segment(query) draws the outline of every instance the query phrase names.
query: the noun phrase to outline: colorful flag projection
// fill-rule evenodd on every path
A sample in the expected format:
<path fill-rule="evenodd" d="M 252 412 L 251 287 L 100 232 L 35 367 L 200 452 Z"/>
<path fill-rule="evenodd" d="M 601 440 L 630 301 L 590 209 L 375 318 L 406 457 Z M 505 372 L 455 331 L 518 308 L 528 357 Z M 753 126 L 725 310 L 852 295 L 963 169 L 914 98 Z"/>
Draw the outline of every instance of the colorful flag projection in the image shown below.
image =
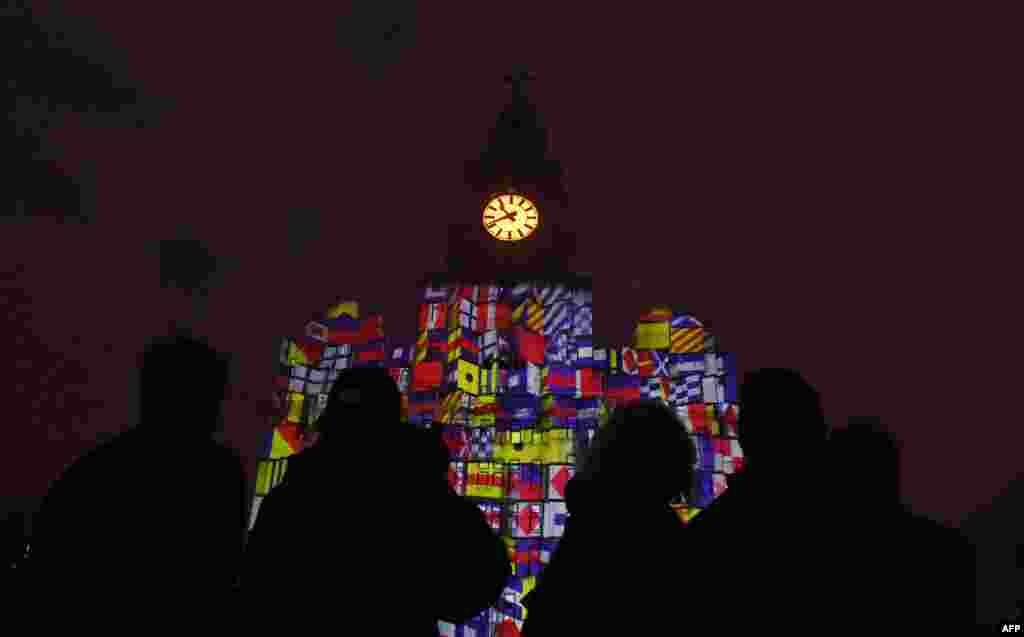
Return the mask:
<path fill-rule="evenodd" d="M 556 546 L 566 524 L 565 487 L 595 431 L 616 404 L 644 397 L 662 400 L 676 412 L 697 447 L 694 484 L 672 504 L 686 522 L 727 488 L 729 477 L 742 469 L 743 454 L 736 438 L 736 372 L 733 356 L 718 352 L 711 331 L 695 317 L 659 305 L 640 316 L 631 347 L 601 348 L 592 341 L 592 292 L 555 283 L 529 282 L 502 288 L 496 285 L 436 286 L 423 290 L 416 338 L 407 344 L 385 346 L 382 316 L 361 316 L 357 302 L 340 302 L 304 329 L 304 336 L 283 340 L 274 393 L 278 409 L 259 464 L 251 526 L 263 497 L 284 477 L 289 457 L 314 442 L 313 426 L 339 370 L 362 366 L 387 367 L 403 392 L 403 413 L 412 426 L 440 426 L 451 457 L 449 480 L 455 492 L 476 502 L 492 527 L 506 540 L 513 574 L 499 603 L 462 627 L 441 622 L 440 635 L 518 635 L 526 612 L 520 600 L 533 586 Z"/>

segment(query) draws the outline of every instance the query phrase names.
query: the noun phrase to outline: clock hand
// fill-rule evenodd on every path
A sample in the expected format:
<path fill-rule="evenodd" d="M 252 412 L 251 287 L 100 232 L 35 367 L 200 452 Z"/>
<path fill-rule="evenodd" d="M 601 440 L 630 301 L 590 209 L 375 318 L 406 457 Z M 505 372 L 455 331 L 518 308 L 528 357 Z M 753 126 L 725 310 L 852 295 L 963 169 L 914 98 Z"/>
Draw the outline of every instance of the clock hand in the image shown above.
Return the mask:
<path fill-rule="evenodd" d="M 510 219 L 514 221 L 515 219 L 515 212 L 511 212 L 506 214 L 506 215 L 495 220 L 487 226 L 489 228 L 506 219 Z"/>

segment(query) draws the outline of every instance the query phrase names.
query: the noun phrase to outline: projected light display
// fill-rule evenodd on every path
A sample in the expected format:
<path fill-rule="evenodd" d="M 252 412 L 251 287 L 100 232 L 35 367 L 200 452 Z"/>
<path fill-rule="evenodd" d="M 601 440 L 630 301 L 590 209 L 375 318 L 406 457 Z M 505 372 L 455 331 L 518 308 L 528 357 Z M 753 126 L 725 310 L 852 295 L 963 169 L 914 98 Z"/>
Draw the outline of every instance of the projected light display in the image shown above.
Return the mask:
<path fill-rule="evenodd" d="M 259 465 L 251 528 L 263 497 L 283 478 L 289 457 L 312 443 L 311 427 L 326 403 L 327 394 L 339 371 L 349 367 L 376 366 L 388 368 L 403 394 L 403 413 L 411 426 L 440 426 L 450 453 L 449 481 L 455 492 L 476 502 L 493 528 L 506 540 L 514 572 L 499 603 L 462 627 L 440 622 L 441 636 L 519 635 L 526 612 L 519 601 L 529 592 L 556 547 L 566 521 L 565 486 L 574 473 L 577 460 L 615 405 L 639 398 L 657 398 L 673 408 L 694 441 L 697 452 L 694 484 L 672 504 L 685 522 L 725 491 L 730 476 L 742 468 L 742 453 L 735 435 L 737 415 L 735 366 L 732 356 L 718 351 L 711 331 L 694 316 L 658 306 L 639 317 L 632 347 L 602 348 L 592 341 L 592 292 L 556 283 L 526 282 L 514 285 L 456 285 L 424 288 L 419 309 L 417 339 L 407 346 L 386 346 L 381 316 L 361 316 L 356 302 L 339 303 L 305 328 L 304 334 L 283 340 L 274 397 L 280 408 Z"/>

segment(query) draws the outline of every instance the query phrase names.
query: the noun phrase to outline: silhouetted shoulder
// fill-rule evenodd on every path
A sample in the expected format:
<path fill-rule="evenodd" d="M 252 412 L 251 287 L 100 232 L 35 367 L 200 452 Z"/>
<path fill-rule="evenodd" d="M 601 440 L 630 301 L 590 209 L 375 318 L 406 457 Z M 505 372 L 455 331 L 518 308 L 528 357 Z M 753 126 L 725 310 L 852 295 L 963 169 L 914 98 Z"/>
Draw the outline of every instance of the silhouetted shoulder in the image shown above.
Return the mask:
<path fill-rule="evenodd" d="M 940 570 L 950 572 L 954 569 L 959 569 L 962 576 L 969 567 L 973 568 L 974 547 L 958 529 L 942 524 L 920 515 L 909 514 L 904 516 L 902 527 L 903 539 L 908 550 L 913 551 L 916 556 L 918 563 L 929 569 L 934 566 Z"/>
<path fill-rule="evenodd" d="M 911 531 L 926 535 L 939 540 L 952 541 L 956 541 L 960 539 L 965 539 L 957 529 L 919 514 L 908 512 L 904 517 L 906 528 Z"/>
<path fill-rule="evenodd" d="M 126 454 L 126 447 L 132 445 L 131 441 L 126 443 L 123 435 L 102 444 L 88 451 L 76 458 L 65 467 L 51 487 L 44 499 L 44 506 L 55 506 L 59 503 L 64 504 L 65 495 L 79 487 L 86 488 L 86 483 L 99 479 L 112 473 L 120 459 L 124 457 L 130 457 L 130 453 Z"/>
<path fill-rule="evenodd" d="M 210 439 L 159 435 L 133 429 L 96 448 L 75 461 L 65 472 L 64 479 L 88 479 L 110 475 L 126 470 L 146 472 L 166 470 L 166 464 L 187 462 L 192 472 L 214 468 L 241 467 L 241 458 L 235 451 Z"/>

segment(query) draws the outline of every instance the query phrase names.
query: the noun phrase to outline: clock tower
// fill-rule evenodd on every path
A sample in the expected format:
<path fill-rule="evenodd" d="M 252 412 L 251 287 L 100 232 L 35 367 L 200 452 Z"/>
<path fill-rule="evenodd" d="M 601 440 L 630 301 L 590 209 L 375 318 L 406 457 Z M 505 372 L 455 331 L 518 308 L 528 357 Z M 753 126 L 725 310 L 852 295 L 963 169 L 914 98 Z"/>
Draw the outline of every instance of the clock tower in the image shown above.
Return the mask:
<path fill-rule="evenodd" d="M 466 209 L 455 211 L 456 219 L 449 228 L 445 271 L 427 279 L 491 282 L 535 280 L 563 280 L 576 278 L 569 272 L 569 260 L 576 251 L 575 236 L 561 224 L 568 201 L 561 162 L 549 157 L 548 133 L 528 92 L 528 83 L 535 78 L 527 72 L 519 71 L 505 78 L 509 95 L 508 101 L 490 132 L 486 145 L 479 157 L 466 162 L 464 174 L 467 187 Z"/>

